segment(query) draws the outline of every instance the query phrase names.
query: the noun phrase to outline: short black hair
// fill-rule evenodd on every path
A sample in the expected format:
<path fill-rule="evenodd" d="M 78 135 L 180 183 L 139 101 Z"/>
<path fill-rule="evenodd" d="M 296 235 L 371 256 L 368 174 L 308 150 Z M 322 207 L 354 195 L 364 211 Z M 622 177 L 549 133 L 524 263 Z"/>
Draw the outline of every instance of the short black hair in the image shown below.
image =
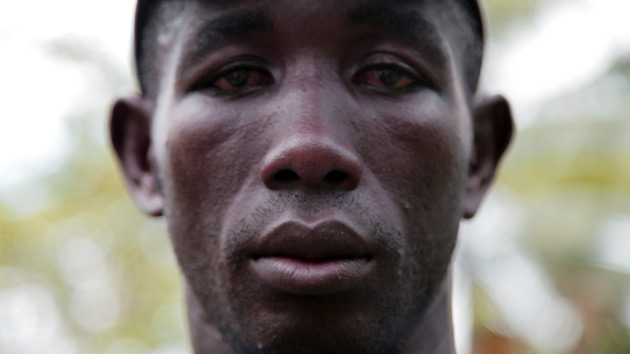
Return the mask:
<path fill-rule="evenodd" d="M 471 95 L 476 91 L 480 75 L 483 53 L 485 35 L 484 34 L 483 21 L 478 0 L 454 0 L 454 3 L 460 6 L 467 18 L 467 21 L 471 28 L 472 40 L 466 41 L 466 45 L 463 51 L 464 55 L 463 62 L 464 73 L 466 85 Z M 142 95 L 148 95 L 150 91 L 146 68 L 149 64 L 145 62 L 145 53 L 151 46 L 146 43 L 154 40 L 149 37 L 155 34 L 147 30 L 156 14 L 156 9 L 165 2 L 178 2 L 183 0 L 138 0 L 136 11 L 134 30 L 134 52 L 136 75 Z"/>

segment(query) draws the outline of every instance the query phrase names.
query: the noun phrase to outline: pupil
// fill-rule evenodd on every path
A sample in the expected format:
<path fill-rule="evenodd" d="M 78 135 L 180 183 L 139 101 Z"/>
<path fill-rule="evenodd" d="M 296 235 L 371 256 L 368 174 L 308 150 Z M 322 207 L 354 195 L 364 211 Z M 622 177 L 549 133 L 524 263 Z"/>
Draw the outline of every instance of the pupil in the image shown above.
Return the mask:
<path fill-rule="evenodd" d="M 231 72 L 227 75 L 226 79 L 230 85 L 234 87 L 238 87 L 242 86 L 246 84 L 249 77 L 248 72 L 249 71 L 243 70 L 236 70 Z"/>
<path fill-rule="evenodd" d="M 401 76 L 400 73 L 394 70 L 390 69 L 383 69 L 379 71 L 378 77 L 379 79 L 384 85 L 391 86 L 395 85 L 400 79 Z"/>

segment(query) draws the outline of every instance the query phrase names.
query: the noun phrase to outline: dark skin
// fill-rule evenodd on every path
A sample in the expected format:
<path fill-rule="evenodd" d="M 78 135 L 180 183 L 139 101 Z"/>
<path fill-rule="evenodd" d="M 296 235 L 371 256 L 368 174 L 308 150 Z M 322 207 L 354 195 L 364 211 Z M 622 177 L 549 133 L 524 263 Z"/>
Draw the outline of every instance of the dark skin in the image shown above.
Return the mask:
<path fill-rule="evenodd" d="M 174 248 L 186 281 L 191 336 L 195 353 L 453 353 L 448 268 L 460 220 L 474 216 L 512 134 L 512 121 L 506 100 L 499 96 L 479 98 L 468 91 L 462 63 L 463 27 L 449 15 L 453 10 L 447 2 L 423 1 L 385 2 L 392 15 L 414 13 L 415 32 L 382 24 L 365 0 L 311 1 L 282 0 L 273 2 L 244 1 L 232 4 L 190 2 L 180 7 L 171 25 L 156 34 L 154 94 L 119 99 L 114 106 L 111 122 L 112 141 L 120 159 L 128 187 L 137 204 L 149 215 L 165 216 Z"/>

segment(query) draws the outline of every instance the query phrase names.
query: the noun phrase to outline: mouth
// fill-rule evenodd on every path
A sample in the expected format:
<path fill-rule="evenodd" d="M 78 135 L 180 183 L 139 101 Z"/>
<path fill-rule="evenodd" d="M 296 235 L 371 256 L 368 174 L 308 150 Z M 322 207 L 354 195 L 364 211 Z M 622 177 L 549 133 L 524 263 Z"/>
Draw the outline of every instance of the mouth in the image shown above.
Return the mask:
<path fill-rule="evenodd" d="M 263 235 L 255 250 L 250 256 L 251 267 L 263 284 L 276 290 L 290 294 L 311 296 L 336 294 L 350 290 L 360 284 L 374 269 L 374 254 L 373 249 L 361 234 L 347 224 L 336 220 L 329 220 L 312 224 L 292 220 L 282 222 Z"/>

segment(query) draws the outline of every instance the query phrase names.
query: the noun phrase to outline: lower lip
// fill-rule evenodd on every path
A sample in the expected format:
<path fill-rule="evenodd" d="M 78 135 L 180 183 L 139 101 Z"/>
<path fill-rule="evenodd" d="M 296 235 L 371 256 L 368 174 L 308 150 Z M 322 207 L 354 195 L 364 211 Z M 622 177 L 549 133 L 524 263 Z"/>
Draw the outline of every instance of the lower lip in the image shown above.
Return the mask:
<path fill-rule="evenodd" d="M 299 295 L 329 295 L 347 291 L 359 284 L 371 271 L 373 267 L 373 262 L 366 258 L 337 259 L 322 261 L 314 261 L 285 257 L 261 257 L 252 261 L 253 269 L 264 283 L 271 287 L 284 292 Z"/>

